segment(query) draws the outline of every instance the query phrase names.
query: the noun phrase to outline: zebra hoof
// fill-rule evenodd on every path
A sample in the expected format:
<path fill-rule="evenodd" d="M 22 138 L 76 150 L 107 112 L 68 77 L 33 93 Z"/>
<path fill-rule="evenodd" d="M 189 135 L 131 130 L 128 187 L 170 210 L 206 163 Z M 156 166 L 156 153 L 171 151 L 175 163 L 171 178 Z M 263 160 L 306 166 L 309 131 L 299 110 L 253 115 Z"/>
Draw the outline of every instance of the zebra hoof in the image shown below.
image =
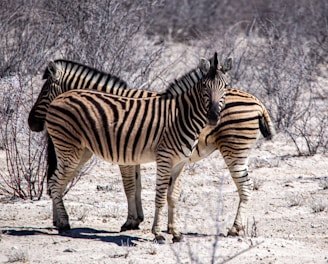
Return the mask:
<path fill-rule="evenodd" d="M 158 235 L 156 236 L 154 241 L 159 244 L 165 244 L 165 240 L 164 236 L 160 235 Z"/>
<path fill-rule="evenodd" d="M 137 221 L 133 220 L 133 221 L 130 220 L 128 221 L 122 226 L 121 227 L 120 232 L 122 232 L 130 230 L 138 230 L 140 229 L 139 227 L 139 223 L 141 222 Z"/>
<path fill-rule="evenodd" d="M 228 234 L 226 235 L 235 237 L 237 236 L 240 236 L 243 229 L 241 228 L 236 227 L 238 226 L 234 226 L 228 230 Z"/>
<path fill-rule="evenodd" d="M 68 233 L 70 232 L 71 228 L 69 224 L 66 225 L 62 227 L 57 227 L 58 229 L 59 234 L 63 234 Z"/>
<path fill-rule="evenodd" d="M 137 219 L 138 222 L 140 223 L 144 221 L 144 217 L 143 216 L 139 216 Z"/>
<path fill-rule="evenodd" d="M 183 242 L 183 236 L 181 234 L 178 236 L 174 236 L 172 240 L 173 242 L 174 243 Z"/>

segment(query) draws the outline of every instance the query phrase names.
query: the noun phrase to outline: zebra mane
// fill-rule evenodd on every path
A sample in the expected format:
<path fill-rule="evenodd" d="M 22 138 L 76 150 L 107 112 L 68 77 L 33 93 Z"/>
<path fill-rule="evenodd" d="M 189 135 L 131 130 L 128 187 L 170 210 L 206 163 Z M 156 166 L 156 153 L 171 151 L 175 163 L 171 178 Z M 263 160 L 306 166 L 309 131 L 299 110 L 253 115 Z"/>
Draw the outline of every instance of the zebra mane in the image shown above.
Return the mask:
<path fill-rule="evenodd" d="M 75 66 L 80 67 L 87 69 L 91 72 L 91 71 L 94 72 L 94 75 L 98 74 L 103 76 L 104 75 L 109 76 L 119 81 L 123 85 L 128 86 L 126 82 L 119 77 L 109 73 L 102 71 L 99 70 L 93 67 L 69 60 L 61 59 L 56 59 L 58 60 L 51 61 L 49 62 L 48 67 L 46 67 L 45 71 L 42 78 L 44 79 L 48 79 L 53 76 L 53 71 L 55 72 L 57 67 L 62 69 L 65 70 L 66 68 L 71 69 Z"/>
<path fill-rule="evenodd" d="M 47 66 L 42 77 L 42 79 L 49 79 L 49 77 L 51 77 L 53 73 L 49 70 L 52 69 L 53 71 L 57 70 L 53 68 L 56 67 L 54 66 L 62 68 L 62 65 L 67 65 L 71 64 L 70 69 L 73 65 L 82 66 L 88 68 L 89 68 L 92 70 L 99 71 L 94 68 L 87 66 L 84 65 L 80 63 L 69 60 L 61 59 L 56 59 L 58 60 L 50 61 Z"/>
<path fill-rule="evenodd" d="M 197 67 L 199 68 L 194 69 L 188 73 L 184 75 L 178 79 L 176 79 L 173 83 L 169 84 L 169 86 L 166 90 L 162 95 L 169 98 L 178 96 L 189 90 L 199 83 L 199 81 L 203 78 L 204 74 L 204 73 L 201 68 Z"/>

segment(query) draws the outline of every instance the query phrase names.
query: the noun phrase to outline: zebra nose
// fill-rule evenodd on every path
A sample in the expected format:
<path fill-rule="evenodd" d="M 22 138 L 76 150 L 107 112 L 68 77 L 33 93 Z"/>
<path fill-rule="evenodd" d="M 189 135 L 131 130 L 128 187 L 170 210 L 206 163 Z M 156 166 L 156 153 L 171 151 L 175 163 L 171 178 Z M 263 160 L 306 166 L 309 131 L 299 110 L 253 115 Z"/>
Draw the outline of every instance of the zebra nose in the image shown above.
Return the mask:
<path fill-rule="evenodd" d="M 208 124 L 212 126 L 213 126 L 217 125 L 220 119 L 220 109 L 219 104 L 215 103 L 211 103 L 213 104 L 210 104 L 209 111 L 208 109 L 207 116 Z"/>
<path fill-rule="evenodd" d="M 41 132 L 44 128 L 44 120 L 33 117 L 30 115 L 28 119 L 28 124 L 31 130 L 32 131 L 37 132 Z"/>

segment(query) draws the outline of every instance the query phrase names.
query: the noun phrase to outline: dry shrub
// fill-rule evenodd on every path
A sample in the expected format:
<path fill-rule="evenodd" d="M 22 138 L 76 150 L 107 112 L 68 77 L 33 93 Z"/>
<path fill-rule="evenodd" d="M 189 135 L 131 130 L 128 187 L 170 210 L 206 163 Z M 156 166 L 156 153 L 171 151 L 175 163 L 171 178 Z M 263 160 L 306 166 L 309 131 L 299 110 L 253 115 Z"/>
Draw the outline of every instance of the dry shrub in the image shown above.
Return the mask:
<path fill-rule="evenodd" d="M 30 104 L 32 87 L 32 81 L 18 75 L 5 85 L 5 96 L 2 103 L 3 109 L 0 129 L 2 146 L 6 155 L 6 168 L 0 172 L 0 191 L 14 197 L 18 197 L 24 199 L 40 199 L 42 195 L 46 173 L 45 148 L 45 141 L 42 134 L 34 135 L 27 127 L 27 116 Z"/>

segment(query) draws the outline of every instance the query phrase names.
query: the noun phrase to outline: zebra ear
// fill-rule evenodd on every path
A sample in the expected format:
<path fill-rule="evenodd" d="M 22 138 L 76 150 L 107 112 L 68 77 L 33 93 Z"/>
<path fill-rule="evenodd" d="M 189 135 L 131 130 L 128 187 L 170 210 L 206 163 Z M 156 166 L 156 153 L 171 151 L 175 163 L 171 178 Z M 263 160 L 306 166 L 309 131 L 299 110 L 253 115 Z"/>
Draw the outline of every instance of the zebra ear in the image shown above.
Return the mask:
<path fill-rule="evenodd" d="M 232 66 L 232 58 L 227 58 L 222 66 L 222 70 L 223 72 L 227 72 L 227 71 L 231 70 Z"/>
<path fill-rule="evenodd" d="M 199 68 L 205 73 L 207 73 L 210 69 L 210 61 L 204 58 L 202 58 L 200 59 Z"/>
<path fill-rule="evenodd" d="M 56 69 L 57 69 L 56 65 L 54 61 L 50 61 L 48 65 L 47 70 L 46 72 L 48 76 L 46 77 L 51 77 L 54 81 L 56 78 Z"/>
<path fill-rule="evenodd" d="M 216 51 L 214 54 L 213 61 L 213 65 L 214 69 L 217 69 L 218 67 L 218 56 Z"/>

